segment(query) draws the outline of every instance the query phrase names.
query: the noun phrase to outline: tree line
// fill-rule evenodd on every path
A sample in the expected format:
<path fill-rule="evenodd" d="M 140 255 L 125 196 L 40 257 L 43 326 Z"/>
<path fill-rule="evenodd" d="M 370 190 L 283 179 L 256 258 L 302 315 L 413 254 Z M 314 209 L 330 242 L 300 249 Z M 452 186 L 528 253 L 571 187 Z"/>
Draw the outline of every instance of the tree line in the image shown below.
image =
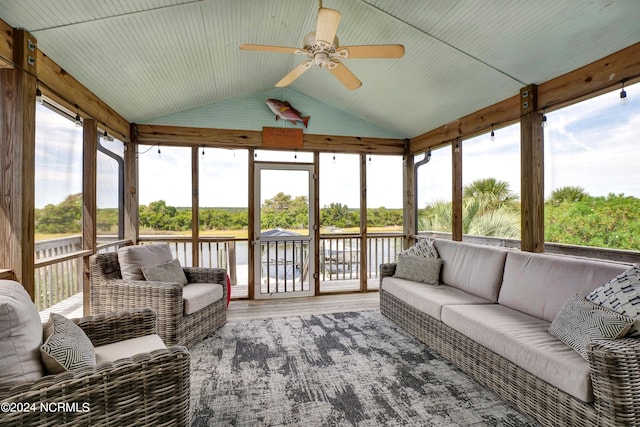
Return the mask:
<path fill-rule="evenodd" d="M 640 199 L 622 194 L 610 194 L 606 196 L 591 196 L 582 187 L 563 187 L 553 191 L 545 201 L 545 241 L 608 248 L 640 250 Z M 463 234 L 520 239 L 520 200 L 508 183 L 490 177 L 470 183 L 463 188 Z M 262 203 L 261 228 L 299 229 L 308 227 L 308 199 L 280 193 Z M 75 233 L 81 232 L 82 194 L 73 194 L 57 205 L 51 204 L 35 211 L 35 231 L 44 234 Z M 140 228 L 144 231 L 183 231 L 191 229 L 191 208 L 168 206 L 165 201 L 159 200 L 139 207 Z M 200 230 L 241 230 L 248 228 L 248 213 L 246 208 L 200 208 Z M 419 230 L 451 232 L 452 216 L 451 202 L 435 201 L 419 211 Z M 356 228 L 360 226 L 360 210 L 336 202 L 320 208 L 321 226 L 340 228 Z M 380 207 L 367 209 L 368 227 L 402 226 L 403 210 Z M 97 209 L 97 227 L 100 232 L 108 233 L 117 231 L 118 209 Z"/>

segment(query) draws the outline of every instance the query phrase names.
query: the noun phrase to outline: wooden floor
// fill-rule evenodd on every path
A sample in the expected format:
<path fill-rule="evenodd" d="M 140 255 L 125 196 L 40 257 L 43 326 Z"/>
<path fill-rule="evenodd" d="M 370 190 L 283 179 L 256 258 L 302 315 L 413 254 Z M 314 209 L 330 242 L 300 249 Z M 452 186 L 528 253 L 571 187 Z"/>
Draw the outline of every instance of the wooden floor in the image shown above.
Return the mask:
<path fill-rule="evenodd" d="M 312 297 L 265 300 L 231 300 L 229 307 L 227 317 L 228 322 L 247 320 L 291 316 L 300 316 L 353 311 L 374 310 L 379 310 L 379 292 L 368 292 L 366 293 L 351 293 L 345 294 L 323 295 Z"/>

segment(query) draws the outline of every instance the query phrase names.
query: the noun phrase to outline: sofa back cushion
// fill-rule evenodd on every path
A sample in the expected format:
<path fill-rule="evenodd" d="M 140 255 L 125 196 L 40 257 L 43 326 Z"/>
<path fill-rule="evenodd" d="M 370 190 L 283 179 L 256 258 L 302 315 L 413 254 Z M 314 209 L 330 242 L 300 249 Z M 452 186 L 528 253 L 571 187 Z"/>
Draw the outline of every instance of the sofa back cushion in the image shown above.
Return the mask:
<path fill-rule="evenodd" d="M 594 289 L 626 270 L 628 266 L 620 264 L 554 255 L 519 252 L 513 251 L 508 254 L 505 265 L 504 275 L 498 302 L 501 304 L 542 319 L 552 322 L 566 301 L 576 294 L 585 296 Z"/>
<path fill-rule="evenodd" d="M 118 249 L 118 260 L 120 267 L 122 279 L 127 280 L 146 280 L 140 268 L 153 266 L 166 263 L 173 260 L 173 256 L 169 245 L 165 243 L 158 243 L 156 244 L 126 246 Z"/>
<path fill-rule="evenodd" d="M 44 375 L 44 370 L 40 356 L 40 348 L 42 344 L 43 332 L 42 324 L 37 310 L 23 286 L 18 282 L 7 280 L 0 280 L 0 386 L 29 381 L 35 381 Z"/>
<path fill-rule="evenodd" d="M 468 243 L 434 239 L 434 245 L 442 261 L 441 283 L 458 288 L 492 302 L 498 302 L 499 289 L 502 279 L 504 266 L 507 253 L 506 249 Z"/>

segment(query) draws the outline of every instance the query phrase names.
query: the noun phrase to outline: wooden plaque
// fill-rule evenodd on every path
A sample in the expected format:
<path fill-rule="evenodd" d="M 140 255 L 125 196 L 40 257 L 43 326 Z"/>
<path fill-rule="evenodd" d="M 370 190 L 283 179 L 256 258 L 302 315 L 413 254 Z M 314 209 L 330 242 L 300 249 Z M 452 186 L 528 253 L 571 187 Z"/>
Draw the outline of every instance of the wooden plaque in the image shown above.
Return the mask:
<path fill-rule="evenodd" d="M 303 130 L 299 128 L 283 128 L 263 127 L 262 138 L 262 146 L 265 147 L 294 149 L 303 148 Z"/>

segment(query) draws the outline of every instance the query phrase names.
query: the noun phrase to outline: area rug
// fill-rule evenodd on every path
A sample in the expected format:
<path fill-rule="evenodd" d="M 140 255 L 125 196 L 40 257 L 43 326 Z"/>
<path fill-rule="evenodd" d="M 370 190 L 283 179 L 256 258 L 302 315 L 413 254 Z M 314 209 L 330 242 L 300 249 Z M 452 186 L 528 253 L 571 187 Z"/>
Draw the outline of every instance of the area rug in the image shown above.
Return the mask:
<path fill-rule="evenodd" d="M 191 349 L 191 406 L 193 426 L 388 426 L 396 425 L 428 426 L 537 426 L 534 421 L 520 413 L 492 392 L 486 389 L 376 311 L 370 311 L 231 322 Z"/>

